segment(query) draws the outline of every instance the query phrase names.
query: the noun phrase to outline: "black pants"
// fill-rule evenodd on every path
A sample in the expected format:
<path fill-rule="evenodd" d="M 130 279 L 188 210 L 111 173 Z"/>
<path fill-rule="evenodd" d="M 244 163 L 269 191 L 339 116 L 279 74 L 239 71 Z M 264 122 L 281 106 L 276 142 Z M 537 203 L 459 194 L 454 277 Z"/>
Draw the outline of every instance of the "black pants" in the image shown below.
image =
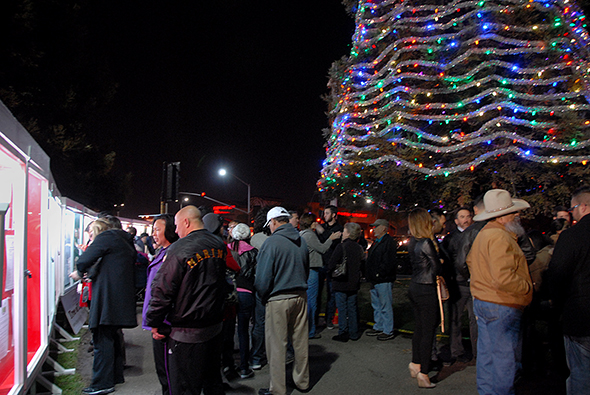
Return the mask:
<path fill-rule="evenodd" d="M 200 343 L 184 343 L 176 341 L 172 339 L 168 339 L 169 357 L 170 391 L 172 395 L 200 395 L 203 389 L 205 395 L 221 395 L 225 394 L 222 381 L 221 372 L 221 353 L 223 338 L 223 333 L 220 333 L 212 339 L 206 342 Z"/>
<path fill-rule="evenodd" d="M 462 342 L 462 315 L 465 308 L 468 310 L 470 337 L 472 348 L 472 354 L 474 358 L 477 356 L 477 322 L 473 310 L 473 300 L 469 286 L 457 285 L 461 296 L 456 300 L 454 300 L 449 303 L 450 316 L 450 323 L 451 357 L 460 357 L 465 351 Z"/>
<path fill-rule="evenodd" d="M 222 364 L 223 368 L 229 368 L 234 371 L 235 366 L 234 355 L 234 339 L 236 327 L 236 323 L 235 306 L 227 306 L 224 308 L 234 310 L 230 312 L 226 312 L 225 317 L 223 323 L 223 327 L 222 331 L 223 335 L 222 358 Z"/>
<path fill-rule="evenodd" d="M 120 344 L 122 341 L 121 328 L 114 326 L 100 325 L 92 330 L 94 347 L 93 375 L 91 387 L 99 389 L 111 388 L 116 384 L 124 382 L 123 370 L 124 366 L 124 357 L 123 355 L 124 345 Z"/>
<path fill-rule="evenodd" d="M 167 349 L 167 345 L 166 340 L 158 340 L 152 339 L 153 352 L 156 371 L 159 381 L 162 387 L 162 395 L 170 395 L 168 373 Z"/>
<path fill-rule="evenodd" d="M 412 340 L 412 362 L 421 365 L 421 372 L 427 374 L 429 371 L 434 335 L 437 327 L 440 321 L 440 317 L 437 293 L 435 285 L 424 285 L 411 282 L 409 290 L 409 298 L 414 312 L 415 322 L 415 328 Z"/>

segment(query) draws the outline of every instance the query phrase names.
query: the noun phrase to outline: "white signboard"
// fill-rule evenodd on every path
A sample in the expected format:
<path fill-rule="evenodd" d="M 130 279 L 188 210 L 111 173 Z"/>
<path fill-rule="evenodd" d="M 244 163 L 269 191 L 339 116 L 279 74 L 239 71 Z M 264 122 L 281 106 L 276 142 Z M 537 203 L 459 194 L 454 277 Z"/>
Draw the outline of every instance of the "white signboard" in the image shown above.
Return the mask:
<path fill-rule="evenodd" d="M 84 307 L 80 307 L 79 301 L 80 297 L 75 286 L 68 289 L 61 298 L 61 302 L 65 312 L 66 316 L 71 327 L 75 334 L 77 334 L 85 323 L 87 319 L 88 315 L 88 310 Z"/>

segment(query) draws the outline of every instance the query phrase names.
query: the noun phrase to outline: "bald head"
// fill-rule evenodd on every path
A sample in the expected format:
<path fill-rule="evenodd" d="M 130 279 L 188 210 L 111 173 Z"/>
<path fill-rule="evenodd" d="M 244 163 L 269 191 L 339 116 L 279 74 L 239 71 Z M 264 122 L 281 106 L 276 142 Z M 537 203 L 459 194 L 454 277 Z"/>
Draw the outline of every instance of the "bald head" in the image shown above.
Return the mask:
<path fill-rule="evenodd" d="M 195 230 L 203 229 L 204 225 L 202 221 L 200 210 L 196 206 L 189 205 L 179 210 L 175 216 L 176 233 L 182 238 L 186 236 L 191 232 Z"/>

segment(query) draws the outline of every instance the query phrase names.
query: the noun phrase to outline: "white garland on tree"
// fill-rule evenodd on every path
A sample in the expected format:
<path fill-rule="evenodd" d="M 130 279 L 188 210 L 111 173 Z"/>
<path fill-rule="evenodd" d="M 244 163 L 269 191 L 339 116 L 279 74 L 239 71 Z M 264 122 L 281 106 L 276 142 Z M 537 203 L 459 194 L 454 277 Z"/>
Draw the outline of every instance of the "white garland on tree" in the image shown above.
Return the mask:
<path fill-rule="evenodd" d="M 318 185 L 321 191 L 339 184 L 339 179 L 352 176 L 362 178 L 362 174 L 351 170 L 389 163 L 430 176 L 446 175 L 474 169 L 488 159 L 513 153 L 526 160 L 542 163 L 587 163 L 590 143 L 590 122 L 577 122 L 576 127 L 578 137 L 567 137 L 563 130 L 563 119 L 584 120 L 590 107 L 590 66 L 587 47 L 590 43 L 584 13 L 570 0 L 548 0 L 456 1 L 442 5 L 400 0 L 359 1 L 352 49 L 343 80 L 338 82 L 339 100 L 330 113 L 334 119 L 326 150 L 326 156 Z M 425 163 L 418 163 L 407 147 L 427 153 Z M 515 20 L 514 12 L 530 12 L 530 21 Z M 379 154 L 386 147 L 389 153 Z"/>

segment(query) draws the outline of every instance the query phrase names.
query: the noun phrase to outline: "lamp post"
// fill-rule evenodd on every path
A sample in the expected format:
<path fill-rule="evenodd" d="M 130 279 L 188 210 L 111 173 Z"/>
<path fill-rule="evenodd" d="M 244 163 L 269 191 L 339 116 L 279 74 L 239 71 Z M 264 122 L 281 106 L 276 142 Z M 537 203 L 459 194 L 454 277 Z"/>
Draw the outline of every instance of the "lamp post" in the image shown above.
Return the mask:
<path fill-rule="evenodd" d="M 115 208 L 117 214 L 115 215 L 118 217 L 120 216 L 120 212 L 123 207 L 124 207 L 124 203 L 120 203 L 122 204 L 114 204 L 114 208 Z"/>
<path fill-rule="evenodd" d="M 188 195 L 200 197 L 214 202 L 225 206 L 231 206 L 231 204 L 212 198 L 208 196 L 203 192 L 203 193 L 182 192 L 179 192 L 179 195 Z M 233 208 L 236 210 L 248 214 L 248 213 L 243 210 L 237 208 Z M 186 197 L 182 199 L 182 201 L 187 202 L 190 200 Z"/>
<path fill-rule="evenodd" d="M 247 210 L 248 218 L 248 225 L 250 225 L 250 214 L 251 212 L 250 208 L 251 192 L 251 188 L 250 184 L 247 183 L 232 173 L 229 173 L 230 174 L 235 178 L 247 186 L 248 190 Z M 219 175 L 223 177 L 227 175 L 228 173 L 226 170 L 222 168 L 218 171 Z"/>

